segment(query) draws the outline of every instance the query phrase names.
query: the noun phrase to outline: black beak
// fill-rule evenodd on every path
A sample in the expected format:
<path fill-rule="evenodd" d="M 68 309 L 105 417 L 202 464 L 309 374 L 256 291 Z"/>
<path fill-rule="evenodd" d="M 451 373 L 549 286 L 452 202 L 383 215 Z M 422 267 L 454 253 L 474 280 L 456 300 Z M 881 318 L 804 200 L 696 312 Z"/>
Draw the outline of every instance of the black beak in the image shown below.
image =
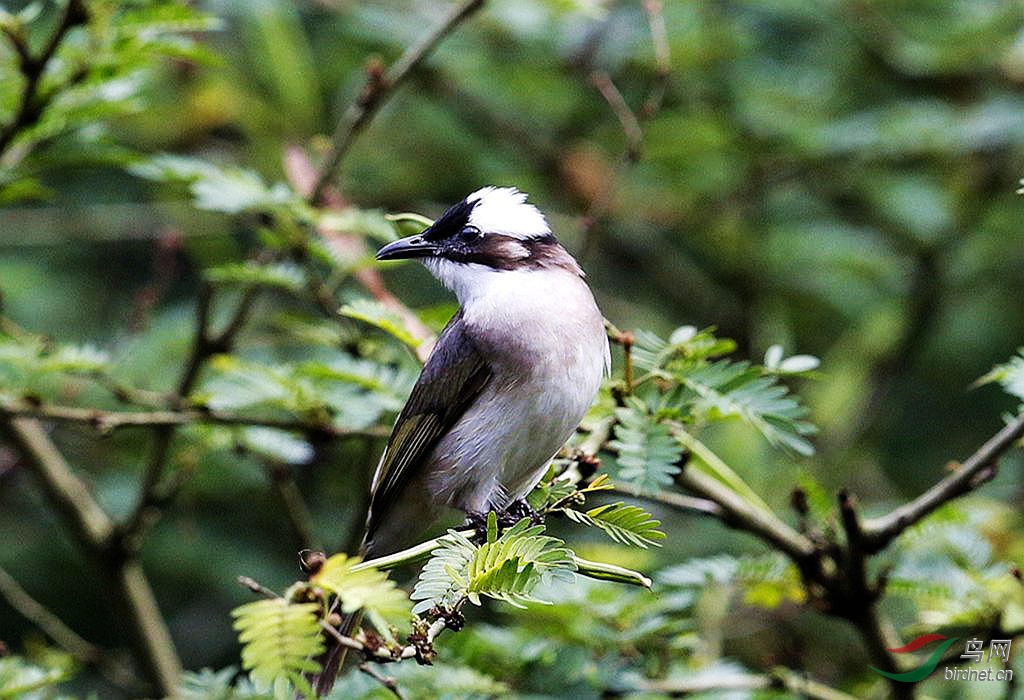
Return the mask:
<path fill-rule="evenodd" d="M 438 251 L 437 246 L 424 238 L 424 234 L 422 233 L 397 240 L 388 244 L 379 250 L 376 255 L 376 260 L 392 260 L 429 257 L 436 255 Z"/>

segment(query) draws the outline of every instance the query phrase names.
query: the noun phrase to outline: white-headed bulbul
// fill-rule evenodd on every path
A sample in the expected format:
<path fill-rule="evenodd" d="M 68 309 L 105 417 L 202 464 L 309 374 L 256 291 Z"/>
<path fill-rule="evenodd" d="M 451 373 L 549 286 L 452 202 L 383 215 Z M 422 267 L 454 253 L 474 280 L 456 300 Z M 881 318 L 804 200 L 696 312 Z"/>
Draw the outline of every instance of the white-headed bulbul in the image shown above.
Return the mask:
<path fill-rule="evenodd" d="M 377 253 L 378 260 L 420 259 L 431 273 L 456 295 L 461 306 L 438 339 L 394 427 L 372 481 L 371 501 L 361 553 L 366 559 L 384 555 L 416 542 L 447 507 L 473 514 L 504 510 L 527 495 L 538 482 L 550 460 L 569 438 L 592 403 L 611 361 L 603 319 L 579 265 L 554 237 L 544 216 L 515 188 L 484 187 L 453 206 L 423 232 L 388 244 Z M 320 695 L 329 691 L 343 662 L 345 647 L 336 646 L 327 652 L 315 687 Z M 354 613 L 343 620 L 339 632 L 350 635 L 359 618 Z"/>
<path fill-rule="evenodd" d="M 544 216 L 515 188 L 484 187 L 451 207 L 424 232 L 388 244 L 377 253 L 378 260 L 418 258 L 439 281 L 456 294 L 460 307 L 439 338 L 399 416 L 375 474 L 364 545 L 365 556 L 380 556 L 408 544 L 448 507 L 471 513 L 503 510 L 532 491 L 552 457 L 570 437 L 594 399 L 611 360 L 603 319 L 579 265 L 555 238 Z"/>

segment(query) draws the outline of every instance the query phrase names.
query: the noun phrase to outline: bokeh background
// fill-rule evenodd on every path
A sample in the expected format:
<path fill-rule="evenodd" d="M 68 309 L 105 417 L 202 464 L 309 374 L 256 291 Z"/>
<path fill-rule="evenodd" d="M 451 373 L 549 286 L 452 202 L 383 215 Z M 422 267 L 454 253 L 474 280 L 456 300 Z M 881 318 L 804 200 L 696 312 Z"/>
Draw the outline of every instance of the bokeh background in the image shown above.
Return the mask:
<path fill-rule="evenodd" d="M 346 156 L 335 183 L 344 200 L 362 208 L 435 214 L 483 184 L 518 185 L 543 210 L 566 246 L 579 256 L 606 316 L 620 328 L 645 328 L 666 336 L 679 325 L 713 326 L 756 363 L 772 344 L 822 358 L 818 375 L 795 384 L 819 430 L 811 459 L 780 454 L 740 429 L 721 428 L 709 440 L 767 502 L 784 512 L 795 484 L 814 482 L 825 495 L 847 485 L 873 514 L 918 494 L 993 433 L 1017 402 L 991 386 L 972 388 L 972 382 L 1024 345 L 1024 203 L 1015 191 L 1024 172 L 1024 9 L 1017 1 L 665 2 L 665 47 L 651 33 L 649 10 L 640 1 L 495 0 L 457 28 L 395 93 Z M 0 212 L 0 290 L 5 316 L 34 333 L 107 351 L 124 381 L 157 391 L 173 384 L 189 346 L 201 270 L 246 259 L 259 242 L 259 218 L 198 210 L 182 188 L 138 178 L 123 166 L 138 154 L 176 153 L 254 170 L 269 184 L 285 180 L 283 149 L 296 144 L 318 158 L 346 107 L 363 88 L 368 60 L 389 63 L 440 20 L 440 3 L 259 0 L 211 0 L 196 4 L 220 26 L 186 34 L 202 48 L 202 57 L 156 59 L 106 98 L 120 106 L 79 130 L 55 133 L 19 162 L 3 161 L 6 206 Z M 222 668 L 238 661 L 228 610 L 250 596 L 234 582 L 243 573 L 279 589 L 296 578 L 295 545 L 260 462 L 230 449 L 206 451 L 183 437 L 175 443 L 173 463 L 196 472 L 153 531 L 144 561 L 187 668 Z M 0 565 L 88 640 L 116 647 L 124 642 L 97 577 L 41 497 L 14 450 L 0 445 Z M 719 613 L 672 632 L 683 657 L 736 658 L 752 668 L 794 664 L 849 690 L 865 682 L 866 658 L 850 628 L 788 604 L 765 611 L 725 599 Z M 601 693 L 601 658 L 587 626 L 558 650 L 544 645 L 545 630 L 568 628 L 598 608 L 591 600 L 519 618 L 504 608 L 486 614 L 493 643 L 530 658 L 524 677 L 473 646 L 473 634 L 447 641 L 455 659 L 491 659 L 491 673 L 521 692 Z M 380 439 L 341 445 L 295 469 L 320 543 L 332 550 L 350 542 Z M 111 514 L 127 514 L 145 461 L 148 434 L 131 429 L 100 440 L 88 427 L 59 425 L 52 434 Z M 764 551 L 760 544 L 710 521 L 665 512 L 666 547 L 631 560 L 650 571 L 701 557 Z M 998 478 L 968 503 L 996 556 L 1021 561 L 1022 461 L 1009 458 Z M 416 266 L 386 270 L 391 290 L 435 325 L 454 309 L 452 298 Z M 238 341 L 252 358 L 281 359 L 302 354 L 269 342 L 273 329 L 256 322 Z M 7 122 L 15 91 L 14 53 L 0 40 L 0 122 Z M 35 632 L 0 599 L 0 639 L 17 649 Z M 605 93 L 610 80 L 637 119 L 642 138 L 636 148 Z M 86 673 L 80 687 L 114 691 Z M 129 3 L 95 2 L 104 11 Z M 5 2 L 12 13 L 28 3 Z"/>

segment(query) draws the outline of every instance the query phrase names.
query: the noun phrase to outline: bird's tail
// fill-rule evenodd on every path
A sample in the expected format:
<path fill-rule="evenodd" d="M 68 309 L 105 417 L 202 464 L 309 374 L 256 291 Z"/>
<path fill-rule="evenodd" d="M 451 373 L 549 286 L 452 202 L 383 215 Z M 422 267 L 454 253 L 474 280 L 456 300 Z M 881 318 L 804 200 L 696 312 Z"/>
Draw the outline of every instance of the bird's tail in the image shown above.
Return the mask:
<path fill-rule="evenodd" d="M 332 637 L 328 637 L 329 648 L 321 657 L 321 670 L 314 680 L 314 687 L 317 697 L 324 697 L 329 693 L 342 669 L 347 655 L 348 647 L 337 643 Z M 363 616 L 361 610 L 344 616 L 337 630 L 341 635 L 349 637 L 359 625 Z"/>

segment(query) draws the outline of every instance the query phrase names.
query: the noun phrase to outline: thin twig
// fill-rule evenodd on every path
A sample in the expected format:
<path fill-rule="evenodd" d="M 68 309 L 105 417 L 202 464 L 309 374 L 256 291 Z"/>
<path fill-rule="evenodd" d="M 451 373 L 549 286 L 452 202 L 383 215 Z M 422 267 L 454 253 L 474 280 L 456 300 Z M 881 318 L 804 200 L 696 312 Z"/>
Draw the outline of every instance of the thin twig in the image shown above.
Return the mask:
<path fill-rule="evenodd" d="M 639 159 L 641 143 L 643 138 L 642 122 L 655 116 L 661 107 L 671 74 L 671 57 L 666 25 L 663 14 L 663 6 L 661 0 L 645 0 L 643 4 L 648 20 L 655 60 L 656 70 L 654 80 L 638 113 L 632 110 L 608 74 L 601 71 L 593 71 L 590 76 L 590 82 L 598 89 L 619 121 L 626 139 L 626 146 L 600 192 L 593 200 L 581 221 L 581 236 L 583 240 L 581 257 L 586 258 L 595 246 L 594 233 L 597 222 L 604 217 L 611 206 L 617 184 L 629 167 Z"/>
<path fill-rule="evenodd" d="M 356 281 L 378 302 L 401 317 L 404 327 L 420 342 L 415 351 L 419 361 L 425 362 L 436 340 L 435 334 L 416 314 L 391 293 L 387 287 L 379 270 L 373 267 L 362 266 L 355 269 L 352 274 Z M 367 252 L 365 240 L 361 236 L 331 229 L 326 223 L 321 223 L 316 229 L 318 234 L 331 249 L 341 266 L 365 259 Z M 284 167 L 289 181 L 296 191 L 309 199 L 318 174 L 304 151 L 296 147 L 289 147 L 284 154 Z M 331 294 L 322 286 L 310 291 L 314 301 L 321 312 L 330 319 L 338 320 L 337 304 Z M 341 211 L 346 207 L 343 198 L 332 186 L 326 185 L 321 195 L 323 209 Z"/>
<path fill-rule="evenodd" d="M 281 597 L 277 593 L 261 584 L 252 578 L 245 576 L 239 576 L 237 580 L 240 584 L 244 586 L 254 593 L 255 593 L 267 598 L 273 599 Z"/>
<path fill-rule="evenodd" d="M 39 101 L 39 90 L 42 77 L 68 32 L 76 26 L 84 24 L 88 19 L 85 7 L 80 0 L 68 0 L 56 27 L 37 57 L 32 56 L 25 37 L 21 34 L 9 30 L 5 33 L 19 57 L 19 69 L 24 79 L 24 83 L 14 118 L 0 130 L 0 162 L 2 162 L 9 148 L 19 133 L 36 122 L 42 116 L 45 106 L 45 101 Z"/>
<path fill-rule="evenodd" d="M 358 667 L 361 672 L 372 678 L 388 690 L 396 697 L 402 700 L 404 697 L 400 691 L 397 682 L 393 677 L 385 676 L 371 666 L 369 662 L 362 662 Z"/>
<path fill-rule="evenodd" d="M 55 614 L 35 599 L 4 569 L 0 568 L 0 596 L 14 609 L 77 660 L 94 666 L 110 682 L 134 695 L 141 693 L 140 682 L 127 668 L 111 659 L 106 650 L 86 640 L 67 625 Z"/>
<path fill-rule="evenodd" d="M 386 437 L 390 433 L 384 428 L 347 429 L 327 423 L 297 419 L 252 416 L 206 409 L 157 410 L 151 411 L 111 411 L 99 409 L 48 404 L 36 404 L 24 401 L 0 402 L 0 416 L 13 417 L 31 417 L 49 421 L 86 424 L 104 435 L 123 428 L 137 427 L 178 426 L 194 424 L 209 424 L 229 426 L 257 426 L 297 432 L 316 433 L 331 437 Z"/>
<path fill-rule="evenodd" d="M 948 476 L 915 499 L 885 515 L 866 521 L 863 526 L 864 550 L 871 555 L 882 550 L 904 531 L 944 504 L 972 491 L 993 477 L 999 460 L 1024 434 L 1024 412 L 998 432 Z"/>
<path fill-rule="evenodd" d="M 312 190 L 311 199 L 314 203 L 318 201 L 325 187 L 335 176 L 342 160 L 357 137 L 404 79 L 421 63 L 448 34 L 483 5 L 484 0 L 463 0 L 451 8 L 450 12 L 436 28 L 411 47 L 382 75 L 378 69 L 370 68 L 367 82 L 361 94 L 347 110 L 337 126 L 332 139 L 332 148 L 326 159 L 319 176 Z"/>
<path fill-rule="evenodd" d="M 668 506 L 681 511 L 720 518 L 724 517 L 724 511 L 719 504 L 709 499 L 693 497 L 674 492 L 662 490 L 653 493 L 643 491 L 630 484 L 622 483 L 616 483 L 613 491 L 635 498 L 641 499 Z"/>
<path fill-rule="evenodd" d="M 268 468 L 271 480 L 280 498 L 289 524 L 292 530 L 297 545 L 300 550 L 319 549 L 319 545 L 315 540 L 313 519 L 295 480 L 293 471 L 288 464 L 280 463 L 269 463 Z"/>
<path fill-rule="evenodd" d="M 626 148 L 625 157 L 631 162 L 636 160 L 639 156 L 641 143 L 643 135 L 639 120 L 615 85 L 608 73 L 601 71 L 593 71 L 590 77 L 590 81 L 600 92 L 617 118 L 622 128 L 626 138 Z"/>
<path fill-rule="evenodd" d="M 192 390 L 204 364 L 213 354 L 228 352 L 251 311 L 259 290 L 254 287 L 244 291 L 242 297 L 222 331 L 215 335 L 210 331 L 213 300 L 213 286 L 203 282 L 199 290 L 192 348 L 177 386 L 176 399 L 178 403 L 182 402 Z M 173 498 L 176 491 L 166 489 L 160 494 L 160 488 L 175 432 L 176 424 L 158 425 L 154 433 L 150 456 L 143 478 L 136 504 L 120 529 L 121 547 L 128 553 L 138 551 L 146 532 L 159 516 L 158 506 Z"/>

